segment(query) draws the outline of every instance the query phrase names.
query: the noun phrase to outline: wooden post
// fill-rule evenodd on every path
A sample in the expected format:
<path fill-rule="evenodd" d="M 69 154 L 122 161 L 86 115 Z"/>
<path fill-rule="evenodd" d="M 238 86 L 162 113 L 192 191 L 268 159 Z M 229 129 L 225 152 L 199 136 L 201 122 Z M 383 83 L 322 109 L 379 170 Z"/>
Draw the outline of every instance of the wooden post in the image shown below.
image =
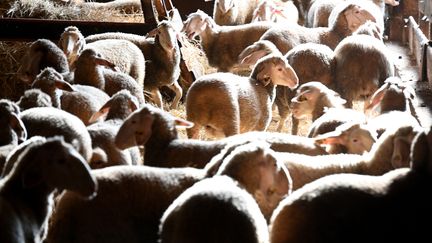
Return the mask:
<path fill-rule="evenodd" d="M 405 25 L 405 20 L 411 15 L 417 22 L 419 15 L 419 5 L 418 1 L 414 0 L 415 1 L 400 1 L 400 5 L 393 7 L 389 7 L 389 19 L 387 28 L 389 32 L 388 36 L 389 40 L 396 41 L 401 41 L 408 38 L 403 36 L 404 33 L 403 28 Z"/>

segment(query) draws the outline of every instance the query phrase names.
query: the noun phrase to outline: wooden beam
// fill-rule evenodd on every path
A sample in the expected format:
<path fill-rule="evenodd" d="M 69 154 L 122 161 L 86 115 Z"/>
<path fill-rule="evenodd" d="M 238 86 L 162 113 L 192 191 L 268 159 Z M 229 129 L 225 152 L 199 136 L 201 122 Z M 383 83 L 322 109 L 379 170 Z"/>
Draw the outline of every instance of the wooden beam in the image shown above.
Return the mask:
<path fill-rule="evenodd" d="M 112 22 L 79 21 L 71 20 L 50 20 L 27 18 L 0 18 L 0 25 L 3 33 L 0 36 L 0 41 L 31 41 L 42 38 L 53 40 L 57 40 L 67 26 L 74 26 L 78 27 L 84 36 L 92 34 L 107 32 L 123 32 L 144 35 L 157 26 L 153 24 L 134 23 Z"/>

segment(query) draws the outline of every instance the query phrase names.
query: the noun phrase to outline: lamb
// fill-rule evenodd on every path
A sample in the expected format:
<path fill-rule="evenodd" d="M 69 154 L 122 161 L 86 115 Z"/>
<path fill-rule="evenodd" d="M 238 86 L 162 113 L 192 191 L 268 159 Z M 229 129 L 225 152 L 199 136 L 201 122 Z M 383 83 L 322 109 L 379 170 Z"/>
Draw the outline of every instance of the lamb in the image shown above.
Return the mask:
<path fill-rule="evenodd" d="M 19 107 L 21 111 L 35 107 L 50 107 L 54 106 L 52 104 L 51 97 L 47 94 L 43 92 L 39 89 L 29 89 L 24 92 L 24 93 L 16 103 Z"/>
<path fill-rule="evenodd" d="M 76 116 L 82 120 L 85 125 L 89 124 L 91 115 L 99 110 L 106 101 L 108 101 L 109 97 L 106 93 L 97 88 L 86 85 L 71 85 L 63 80 L 63 76 L 52 68 L 48 67 L 43 70 L 36 78 L 32 85 L 32 88 L 38 88 L 50 96 L 52 104 L 52 106 L 66 111 Z"/>
<path fill-rule="evenodd" d="M 112 69 L 116 66 L 106 59 L 102 58 L 100 54 L 96 50 L 90 49 L 84 49 L 82 52 L 76 62 L 76 66 L 74 78 L 74 83 L 77 84 L 93 86 L 104 91 L 111 96 L 123 89 L 129 90 L 138 100 L 140 105 L 144 103 L 144 99 L 143 88 L 130 76 L 121 72 L 117 72 L 109 69 L 105 69 L 104 66 Z"/>
<path fill-rule="evenodd" d="M 271 107 L 274 101 L 275 93 L 275 89 L 277 85 L 287 86 L 291 89 L 295 88 L 298 83 L 298 78 L 295 72 L 282 55 L 269 55 L 260 59 L 253 69 L 249 77 L 243 77 L 229 73 L 218 73 L 205 75 L 196 80 L 191 86 L 188 92 L 186 100 L 186 109 L 187 119 L 195 124 L 192 128 L 188 129 L 188 137 L 197 139 L 201 128 L 205 127 L 208 132 L 218 137 L 223 136 L 227 137 L 240 133 L 251 131 L 265 131 L 270 123 L 272 115 Z M 224 116 L 215 116 L 212 114 L 222 114 L 223 112 Z"/>
<path fill-rule="evenodd" d="M 67 60 L 62 50 L 49 40 L 45 39 L 38 39 L 31 44 L 24 55 L 21 60 L 21 64 L 17 72 L 18 77 L 23 81 L 30 84 L 34 81 L 35 77 L 39 74 L 41 70 L 47 67 L 51 67 L 63 75 L 68 76 L 69 74 L 69 68 Z"/>
<path fill-rule="evenodd" d="M 428 225 L 416 222 L 423 222 L 431 217 L 429 208 L 432 202 L 430 195 L 432 154 L 432 134 L 430 129 L 417 135 L 411 147 L 411 168 L 396 169 L 381 176 L 369 176 L 348 174 L 328 176 L 307 185 L 284 199 L 273 214 L 270 227 L 270 234 L 271 242 L 364 242 L 398 242 L 405 241 L 420 242 L 429 237 Z"/>
<path fill-rule="evenodd" d="M 298 11 L 296 7 L 292 1 L 280 2 L 276 2 L 272 0 L 262 0 L 255 9 L 253 13 L 252 22 L 261 21 L 271 21 L 279 24 L 290 23 L 297 23 L 299 15 Z"/>
<path fill-rule="evenodd" d="M 100 109 L 100 110 L 93 115 L 91 120 L 97 120 L 101 117 L 106 116 L 103 122 L 96 123 L 87 127 L 92 140 L 93 151 L 99 151 L 99 153 L 93 153 L 93 156 L 89 163 L 92 169 L 116 165 L 135 165 L 142 164 L 140 151 L 138 147 L 130 148 L 124 151 L 120 150 L 115 146 L 114 141 L 115 136 L 119 128 L 123 121 L 127 116 L 138 108 L 138 102 L 135 97 L 131 95 L 129 91 L 125 90 L 122 90 L 113 95 Z"/>
<path fill-rule="evenodd" d="M 76 149 L 86 161 L 90 160 L 92 152 L 91 139 L 83 122 L 75 116 L 65 111 L 51 107 L 35 107 L 21 112 L 19 116 L 27 129 L 28 137 L 36 136 L 37 135 L 46 137 L 59 136 L 63 136 L 66 142 L 73 144 Z"/>
<path fill-rule="evenodd" d="M 375 108 L 379 108 L 379 114 L 383 114 L 392 111 L 404 111 L 410 113 L 420 124 L 420 121 L 416 112 L 415 107 L 417 100 L 416 95 L 414 90 L 411 86 L 406 83 L 403 83 L 401 79 L 397 77 L 390 77 L 385 80 L 383 85 L 377 90 L 375 92 L 370 99 L 369 104 L 365 103 L 365 111 L 367 111 Z"/>
<path fill-rule="evenodd" d="M 16 104 L 9 100 L 4 99 L 0 99 L 0 172 L 2 171 L 8 155 L 17 145 L 27 139 L 27 132 L 25 127 L 19 116 L 20 111 Z"/>
<path fill-rule="evenodd" d="M 149 105 L 145 105 L 133 113 L 124 121 L 117 134 L 115 139 L 115 143 L 118 148 L 123 149 L 135 146 L 144 145 L 145 147 L 144 164 L 151 166 L 170 167 L 179 167 L 190 166 L 202 168 L 210 161 L 212 157 L 219 153 L 229 141 L 244 140 L 264 140 L 269 142 L 274 150 L 279 151 L 289 151 L 313 155 L 326 154 L 325 150 L 308 138 L 277 133 L 257 132 L 251 132 L 234 136 L 217 141 L 204 141 L 191 139 L 185 140 L 179 138 L 176 127 L 191 127 L 192 123 L 180 118 L 175 117 L 168 113 Z"/>
<path fill-rule="evenodd" d="M 289 51 L 285 56 L 299 78 L 299 84 L 303 84 L 312 81 L 319 81 L 329 86 L 332 84 L 334 71 L 336 63 L 335 64 L 333 51 L 325 45 L 312 43 L 306 43 L 304 44 L 299 44 Z M 255 63 L 260 58 L 271 53 L 281 53 L 272 42 L 265 40 L 260 40 L 248 47 L 239 55 L 239 59 L 243 65 L 250 65 Z M 276 88 L 276 94 L 275 103 L 278 108 L 280 119 L 278 123 L 277 131 L 282 131 L 289 113 L 291 100 L 295 96 L 295 92 L 285 87 L 280 86 Z M 297 134 L 298 126 L 298 120 L 292 115 L 293 126 L 292 127 L 292 134 Z"/>
<path fill-rule="evenodd" d="M 190 40 L 191 39 L 198 35 L 201 41 L 200 43 L 208 59 L 210 65 L 217 68 L 219 72 L 225 72 L 229 71 L 237 64 L 239 54 L 249 45 L 250 45 L 259 39 L 263 34 L 265 32 L 270 29 L 273 24 L 266 22 L 261 22 L 253 23 L 237 26 L 220 26 L 215 23 L 212 18 L 202 11 L 198 10 L 197 12 L 190 14 L 185 22 L 182 30 Z"/>
<path fill-rule="evenodd" d="M 370 97 L 383 83 L 387 78 L 394 75 L 394 66 L 388 50 L 384 43 L 371 36 L 365 35 L 357 35 L 345 38 L 337 47 L 334 51 L 336 63 L 335 84 L 335 90 L 347 101 L 346 106 L 350 108 L 353 101 L 361 100 L 364 97 Z"/>
<path fill-rule="evenodd" d="M 2 229 L 0 236 L 0 242 L 41 242 L 47 227 L 48 216 L 51 210 L 54 190 L 58 189 L 60 190 L 65 189 L 73 191 L 80 194 L 85 197 L 91 197 L 96 193 L 97 185 L 94 179 L 90 174 L 89 168 L 85 161 L 72 146 L 64 142 L 62 138 L 56 138 L 44 139 L 42 138 L 28 145 L 16 162 L 11 172 L 0 180 L 0 226 Z"/>
<path fill-rule="evenodd" d="M 177 42 L 175 30 L 172 23 L 168 21 L 161 21 L 155 31 L 157 35 L 153 38 L 147 38 L 138 35 L 121 33 L 107 33 L 92 35 L 85 38 L 86 42 L 89 43 L 99 40 L 106 39 L 120 39 L 129 40 L 140 48 L 146 59 L 146 69 L 144 83 L 144 89 L 151 93 L 151 97 L 153 101 L 158 107 L 162 108 L 162 98 L 159 89 L 165 86 L 175 92 L 175 96 L 170 109 L 176 109 L 181 98 L 183 92 L 177 80 L 180 78 L 180 49 Z"/>
<path fill-rule="evenodd" d="M 302 43 L 317 43 L 326 45 L 333 49 L 337 46 L 339 42 L 347 36 L 351 35 L 360 25 L 364 24 L 367 20 L 376 21 L 373 15 L 356 3 L 357 4 L 349 3 L 345 3 L 340 5 L 339 5 L 333 10 L 331 15 L 332 21 L 329 27 L 309 28 L 297 25 L 290 25 L 286 24 L 283 26 L 275 26 L 262 35 L 260 39 L 263 40 L 268 40 L 274 43 L 280 51 L 284 54 L 293 48 L 293 47 Z"/>
<path fill-rule="evenodd" d="M 221 25 L 241 25 L 253 22 L 252 21 L 254 11 L 257 7 L 260 1 L 239 0 L 215 0 L 213 12 L 213 18 L 216 24 Z"/>
<path fill-rule="evenodd" d="M 182 242 L 240 242 L 263 243 L 269 242 L 268 228 L 266 221 L 253 197 L 248 193 L 237 183 L 232 179 L 226 176 L 219 176 L 198 182 L 184 192 L 170 205 L 161 218 L 159 243 Z"/>
<path fill-rule="evenodd" d="M 125 40 L 101 40 L 86 44 L 86 40 L 77 27 L 73 26 L 70 26 L 65 28 L 64 32 L 62 33 L 58 44 L 65 54 L 68 60 L 70 67 L 75 67 L 75 62 L 80 54 L 85 49 L 92 48 L 102 55 L 106 59 L 114 64 L 121 71 L 129 75 L 136 80 L 141 87 L 144 87 L 145 67 L 145 61 L 144 56 L 138 47 L 129 41 Z"/>
<path fill-rule="evenodd" d="M 411 142 L 416 134 L 422 131 L 422 127 L 405 126 L 394 129 L 389 129 L 374 143 L 370 151 L 362 155 L 352 154 L 341 154 L 314 156 L 290 153 L 278 153 L 277 159 L 284 162 L 292 178 L 293 186 L 293 190 L 297 190 L 306 184 L 317 179 L 331 174 L 344 173 L 350 173 L 372 175 L 380 175 L 394 169 L 409 166 L 409 150 Z"/>
<path fill-rule="evenodd" d="M 163 213 L 174 200 L 184 191 L 195 183 L 209 176 L 204 169 L 184 168 L 158 168 L 146 166 L 131 167 L 121 165 L 94 170 L 93 174 L 98 182 L 98 195 L 92 200 L 85 200 L 72 193 L 66 192 L 59 198 L 57 206 L 52 218 L 47 237 L 47 242 L 108 242 L 117 242 L 121 241 L 134 242 L 156 242 L 158 230 L 159 221 Z M 253 188 L 261 192 L 265 199 L 273 197 L 283 191 L 288 194 L 287 175 L 282 172 L 280 164 L 275 166 L 274 156 L 268 153 L 268 148 L 254 146 L 256 150 L 250 147 L 250 152 L 245 152 L 249 155 L 257 155 L 254 161 L 243 161 L 239 159 L 228 159 L 224 161 L 226 169 L 220 175 L 224 175 L 231 171 L 231 176 L 241 179 Z M 251 170 L 249 165 L 258 163 L 259 170 Z"/>

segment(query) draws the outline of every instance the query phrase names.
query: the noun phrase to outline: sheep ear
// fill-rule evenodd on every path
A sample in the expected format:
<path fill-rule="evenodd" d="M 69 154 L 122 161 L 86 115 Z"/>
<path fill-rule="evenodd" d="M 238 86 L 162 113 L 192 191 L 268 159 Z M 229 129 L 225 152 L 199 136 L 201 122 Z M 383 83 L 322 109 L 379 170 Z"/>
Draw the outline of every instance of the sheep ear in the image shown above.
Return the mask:
<path fill-rule="evenodd" d="M 22 175 L 22 184 L 24 188 L 32 188 L 37 186 L 41 184 L 43 180 L 41 173 L 35 169 L 35 166 L 30 166 Z"/>
<path fill-rule="evenodd" d="M 403 137 L 395 137 L 393 143 L 393 151 L 391 159 L 392 166 L 395 168 L 409 167 L 410 153 L 410 144 L 406 141 L 405 141 Z"/>
<path fill-rule="evenodd" d="M 194 125 L 194 123 L 180 118 L 175 117 L 174 119 L 176 128 L 192 128 Z"/>
<path fill-rule="evenodd" d="M 131 111 L 132 112 L 133 112 L 138 109 L 137 104 L 135 102 L 130 99 L 128 101 L 128 105 Z"/>
<path fill-rule="evenodd" d="M 313 138 L 317 144 L 325 144 L 329 145 L 334 144 L 341 144 L 343 141 L 343 133 L 340 131 L 336 130 L 336 131 L 329 132 L 318 136 L 314 138 Z"/>
<path fill-rule="evenodd" d="M 98 57 L 99 58 L 95 58 L 95 60 L 96 64 L 101 65 L 107 67 L 112 70 L 115 71 L 117 71 L 117 69 L 116 65 L 106 59 Z"/>
<path fill-rule="evenodd" d="M 11 114 L 9 121 L 9 124 L 15 132 L 17 134 L 19 142 L 20 143 L 26 140 L 27 138 L 27 132 L 25 128 L 24 124 L 20 118 L 15 114 Z"/>
<path fill-rule="evenodd" d="M 382 87 L 374 93 L 370 99 L 369 105 L 365 103 L 365 107 L 364 109 L 365 111 L 368 110 L 375 108 L 382 100 L 387 90 L 388 85 L 386 83 L 385 86 Z"/>
<path fill-rule="evenodd" d="M 70 92 L 75 91 L 75 90 L 72 85 L 63 80 L 55 80 L 55 84 L 56 88 L 63 90 L 68 91 Z"/>
<path fill-rule="evenodd" d="M 267 55 L 268 54 L 267 51 L 263 50 L 247 50 L 247 47 L 239 56 L 240 64 L 245 66 L 248 65 L 252 65 L 256 64 L 259 59 Z"/>
<path fill-rule="evenodd" d="M 100 118 L 105 115 L 107 115 L 110 109 L 110 106 L 107 106 L 108 103 L 105 104 L 105 105 L 91 116 L 88 122 L 90 124 L 94 123 Z"/>

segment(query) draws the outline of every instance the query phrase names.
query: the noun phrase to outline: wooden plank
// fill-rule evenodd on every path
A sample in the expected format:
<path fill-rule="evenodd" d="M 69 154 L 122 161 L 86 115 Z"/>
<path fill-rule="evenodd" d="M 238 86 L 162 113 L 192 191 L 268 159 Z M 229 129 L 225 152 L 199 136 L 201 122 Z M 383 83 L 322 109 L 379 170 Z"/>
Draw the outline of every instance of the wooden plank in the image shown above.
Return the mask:
<path fill-rule="evenodd" d="M 66 27 L 72 25 L 78 27 L 85 37 L 86 35 L 108 32 L 117 32 L 117 31 L 142 35 L 144 35 L 156 26 L 153 24 L 134 23 L 112 22 L 79 21 L 73 20 L 51 20 L 27 18 L 0 18 L 0 25 L 2 30 L 0 36 L 0 41 L 32 41 L 41 38 L 53 40 L 57 40 Z"/>
<path fill-rule="evenodd" d="M 428 81 L 427 74 L 428 65 L 426 52 L 431 48 L 431 43 L 427 37 L 424 34 L 412 16 L 410 16 L 408 20 L 409 36 L 409 44 L 410 52 L 414 55 L 417 65 L 419 69 L 419 73 L 421 76 L 421 80 Z"/>
<path fill-rule="evenodd" d="M 430 46 L 428 46 L 426 52 L 426 65 L 427 63 L 426 72 L 428 81 L 430 86 L 432 87 L 432 47 Z"/>

